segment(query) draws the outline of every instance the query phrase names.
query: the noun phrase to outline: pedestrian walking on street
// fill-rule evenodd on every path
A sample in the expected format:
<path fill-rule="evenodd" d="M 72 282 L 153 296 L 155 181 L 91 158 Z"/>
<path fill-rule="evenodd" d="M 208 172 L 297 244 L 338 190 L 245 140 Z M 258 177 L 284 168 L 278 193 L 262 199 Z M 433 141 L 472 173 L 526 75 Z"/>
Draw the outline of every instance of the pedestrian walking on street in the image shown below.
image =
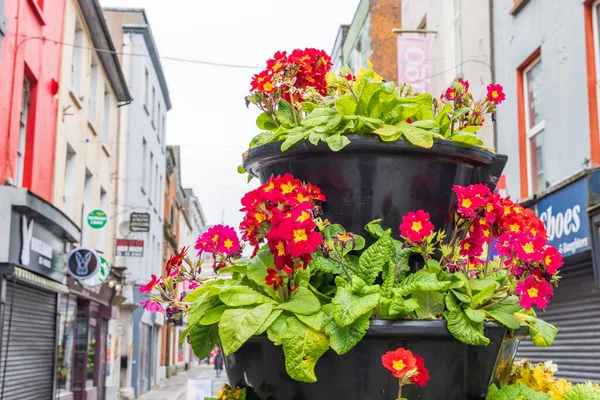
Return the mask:
<path fill-rule="evenodd" d="M 214 360 L 215 368 L 216 372 L 216 376 L 219 377 L 223 369 L 223 358 L 221 350 L 218 347 L 217 349 L 217 353 Z"/>

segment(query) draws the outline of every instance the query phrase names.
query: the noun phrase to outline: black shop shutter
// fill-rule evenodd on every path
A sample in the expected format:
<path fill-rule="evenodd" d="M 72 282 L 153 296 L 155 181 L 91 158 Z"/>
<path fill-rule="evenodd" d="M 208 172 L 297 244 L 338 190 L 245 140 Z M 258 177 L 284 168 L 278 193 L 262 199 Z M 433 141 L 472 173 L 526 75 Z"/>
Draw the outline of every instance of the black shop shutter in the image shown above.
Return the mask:
<path fill-rule="evenodd" d="M 2 342 L 2 352 L 0 356 L 0 388 L 2 400 L 51 400 L 53 396 L 54 369 L 56 337 L 56 316 L 57 294 L 32 287 L 21 283 L 17 283 L 13 293 L 13 282 L 9 281 L 5 284 L 7 289 Z M 11 323 L 11 303 L 13 308 Z"/>
<path fill-rule="evenodd" d="M 551 360 L 558 365 L 558 377 L 577 383 L 592 381 L 596 382 L 600 381 L 600 289 L 596 288 L 591 261 L 582 264 L 564 265 L 559 272 L 562 277 L 546 312 L 538 312 L 539 317 L 555 325 L 559 330 L 553 345 L 545 348 L 536 347 L 530 340 L 521 342 L 518 351 L 516 361 L 524 358 L 536 362 Z"/>

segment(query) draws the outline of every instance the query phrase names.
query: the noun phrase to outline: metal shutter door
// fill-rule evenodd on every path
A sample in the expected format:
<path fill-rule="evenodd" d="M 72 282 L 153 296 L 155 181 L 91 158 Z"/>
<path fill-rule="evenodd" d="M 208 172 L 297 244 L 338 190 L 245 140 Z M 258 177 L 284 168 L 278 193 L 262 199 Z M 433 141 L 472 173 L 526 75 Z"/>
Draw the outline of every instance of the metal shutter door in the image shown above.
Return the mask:
<path fill-rule="evenodd" d="M 4 380 L 2 400 L 51 400 L 53 396 L 54 369 L 56 338 L 56 317 L 57 295 L 19 283 L 15 286 L 15 295 L 13 299 L 13 282 L 7 282 L 6 303 L 2 344 L 2 352 L 0 356 L 0 381 L 6 372 Z M 11 300 L 13 300 L 12 322 L 9 323 Z"/>
<path fill-rule="evenodd" d="M 600 382 L 600 289 L 596 288 L 591 262 L 563 266 L 560 271 L 562 278 L 546 312 L 538 312 L 539 317 L 555 325 L 559 331 L 552 346 L 545 348 L 537 347 L 529 340 L 521 342 L 517 355 L 517 360 L 524 358 L 537 362 L 551 360 L 559 366 L 557 376 L 576 383 L 591 381 Z"/>

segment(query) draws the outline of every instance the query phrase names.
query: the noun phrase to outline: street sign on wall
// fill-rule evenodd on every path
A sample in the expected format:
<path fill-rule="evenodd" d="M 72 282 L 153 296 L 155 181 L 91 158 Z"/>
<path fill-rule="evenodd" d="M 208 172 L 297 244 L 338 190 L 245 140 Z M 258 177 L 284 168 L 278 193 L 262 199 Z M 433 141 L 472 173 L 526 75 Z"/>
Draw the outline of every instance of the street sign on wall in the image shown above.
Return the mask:
<path fill-rule="evenodd" d="M 135 232 L 149 232 L 150 228 L 150 213 L 131 213 L 130 218 L 129 227 L 130 231 Z"/>
<path fill-rule="evenodd" d="M 429 74 L 429 42 L 427 38 L 398 36 L 397 40 L 398 52 L 398 83 L 408 83 L 420 92 L 429 92 L 430 85 Z"/>
<path fill-rule="evenodd" d="M 133 257 L 143 257 L 143 252 L 144 240 L 138 240 L 132 239 L 134 240 L 124 239 L 117 239 L 116 248 L 116 256 Z"/>
<path fill-rule="evenodd" d="M 106 214 L 103 210 L 95 209 L 88 214 L 87 219 L 88 224 L 91 228 L 96 229 L 100 229 L 106 225 L 108 219 Z"/>

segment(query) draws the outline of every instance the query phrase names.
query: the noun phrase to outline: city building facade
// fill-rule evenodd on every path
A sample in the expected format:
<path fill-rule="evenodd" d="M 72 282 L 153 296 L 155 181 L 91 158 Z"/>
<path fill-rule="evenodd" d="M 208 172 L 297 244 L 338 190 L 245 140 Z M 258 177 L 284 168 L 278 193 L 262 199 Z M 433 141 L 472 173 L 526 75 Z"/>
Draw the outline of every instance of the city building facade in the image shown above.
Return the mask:
<path fill-rule="evenodd" d="M 120 305 L 120 324 L 123 328 L 120 334 L 122 367 L 121 372 L 120 393 L 125 398 L 138 397 L 166 377 L 166 369 L 161 363 L 162 327 L 165 323 L 163 314 L 154 314 L 139 307 L 140 302 L 146 300 L 146 295 L 140 292 L 140 287 L 149 281 L 151 274 L 161 276 L 163 269 L 163 217 L 165 184 L 166 148 L 165 144 L 166 114 L 171 108 L 169 93 L 159 56 L 145 12 L 139 9 L 105 9 L 105 18 L 118 52 L 130 92 L 135 101 L 121 113 L 120 134 L 118 150 L 119 165 L 116 173 L 118 202 L 115 235 L 117 240 L 115 264 L 126 267 L 126 284 L 122 291 L 127 300 Z"/>
<path fill-rule="evenodd" d="M 18 0 L 0 3 L 0 166 L 0 221 L 4 231 L 0 238 L 0 332 L 0 398 L 54 398 L 57 385 L 56 373 L 58 314 L 61 298 L 69 293 L 64 266 L 64 256 L 81 237 L 80 228 L 52 204 L 53 169 L 58 103 L 57 98 L 60 76 L 61 40 L 65 6 L 65 1 L 59 0 L 45 4 L 40 1 Z"/>
<path fill-rule="evenodd" d="M 553 360 L 560 366 L 557 375 L 574 382 L 596 381 L 600 380 L 600 357 L 598 352 L 600 315 L 599 237 L 600 217 L 599 187 L 600 139 L 598 128 L 598 79 L 600 47 L 598 21 L 599 1 L 570 2 L 565 0 L 550 2 L 538 0 L 523 1 L 503 0 L 492 2 L 494 80 L 504 86 L 506 100 L 498 109 L 496 117 L 497 151 L 510 156 L 505 170 L 507 193 L 536 211 L 546 226 L 550 242 L 562 252 L 566 264 L 560 270 L 561 280 L 543 318 L 558 327 L 558 334 L 552 347 L 536 348 L 528 341 L 522 343 L 517 356 L 537 361 Z"/>
<path fill-rule="evenodd" d="M 490 2 L 475 0 L 456 0 L 439 2 L 435 0 L 402 0 L 402 29 L 398 34 L 398 82 L 407 82 L 424 91 L 437 95 L 442 93 L 457 79 L 463 79 L 469 82 L 469 90 L 476 99 L 485 98 L 487 93 L 486 86 L 494 80 L 492 70 L 491 21 Z M 489 148 L 495 148 L 493 124 L 490 119 L 478 133 L 482 136 L 485 146 Z"/>
<path fill-rule="evenodd" d="M 361 68 L 367 68 L 367 61 L 371 61 L 375 70 L 388 81 L 397 81 L 397 53 L 396 34 L 392 31 L 402 27 L 401 5 L 399 0 L 361 0 L 350 25 L 341 25 L 332 53 L 332 61 L 336 70 L 346 64 L 357 74 Z"/>
<path fill-rule="evenodd" d="M 78 247 L 93 249 L 103 258 L 108 269 L 115 263 L 114 216 L 117 210 L 116 183 L 114 177 L 117 167 L 117 150 L 120 107 L 130 103 L 131 99 L 119 61 L 98 0 L 66 0 L 62 42 L 74 44 L 62 49 L 60 84 L 57 98 L 58 106 L 54 168 L 53 202 L 83 233 Z M 58 396 L 66 400 L 103 399 L 116 399 L 119 384 L 118 341 L 118 307 L 114 307 L 120 285 L 114 275 L 107 271 L 104 277 L 85 280 L 68 279 L 69 295 L 61 297 L 59 307 L 60 328 L 58 332 L 57 387 Z"/>

